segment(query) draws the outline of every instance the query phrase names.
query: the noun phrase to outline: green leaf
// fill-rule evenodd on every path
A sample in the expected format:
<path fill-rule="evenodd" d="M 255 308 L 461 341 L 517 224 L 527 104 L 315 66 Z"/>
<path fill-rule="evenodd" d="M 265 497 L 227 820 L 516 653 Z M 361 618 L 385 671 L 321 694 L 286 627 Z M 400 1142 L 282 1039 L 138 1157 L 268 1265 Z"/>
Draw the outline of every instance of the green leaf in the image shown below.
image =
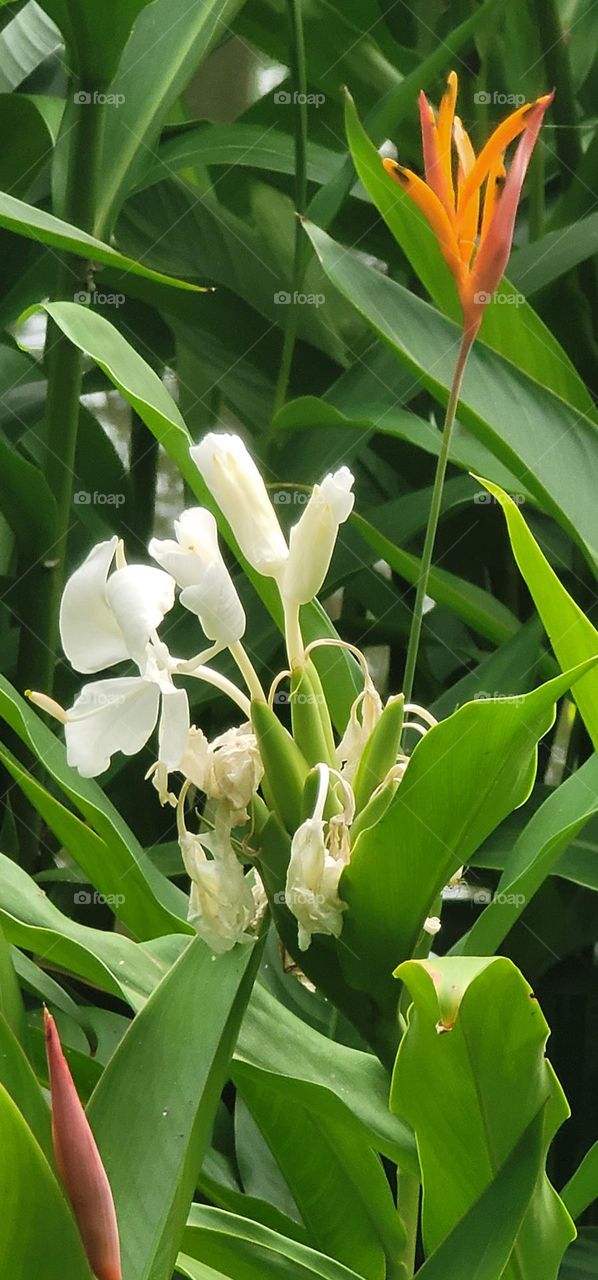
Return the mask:
<path fill-rule="evenodd" d="M 119 59 L 136 17 L 150 0 L 102 0 L 101 5 L 95 0 L 39 0 L 40 5 L 61 30 L 65 40 L 73 69 L 82 83 L 91 88 L 106 87 L 117 70 Z"/>
<path fill-rule="evenodd" d="M 262 169 L 268 173 L 295 174 L 295 149 L 293 136 L 273 127 L 266 130 L 260 125 L 239 121 L 234 124 L 198 124 L 161 143 L 153 166 L 141 176 L 138 189 L 144 190 L 174 173 L 196 165 L 245 167 Z M 342 153 L 311 141 L 307 149 L 307 168 L 308 180 L 320 184 L 330 180 L 343 162 Z M 363 199 L 363 195 L 357 187 L 354 192 L 355 196 Z"/>
<path fill-rule="evenodd" d="M 510 812 L 529 797 L 537 767 L 537 743 L 554 722 L 555 702 L 588 667 L 584 664 L 530 692 L 511 699 L 487 699 L 468 703 L 434 727 L 416 744 L 404 777 L 392 803 L 378 824 L 359 835 L 340 884 L 341 895 L 347 903 L 339 955 L 343 968 L 357 986 L 369 990 L 379 1003 L 392 1007 L 396 1000 L 390 975 L 397 962 L 411 956 L 438 894 L 456 871 Z"/>
<path fill-rule="evenodd" d="M 17 94 L 0 93 L 0 130 L 4 139 L 4 143 L 0 157 L 0 188 L 8 190 L 15 196 L 24 195 L 32 185 L 38 173 L 51 154 L 52 140 L 47 126 L 33 99 Z"/>
<path fill-rule="evenodd" d="M 0 1014 L 0 1083 L 12 1099 L 48 1160 L 52 1161 L 52 1148 L 50 1111 L 39 1084 L 24 1051 L 12 1032 L 4 1016 Z"/>
<path fill-rule="evenodd" d="M 458 411 L 459 418 L 516 474 L 523 472 L 526 485 L 544 507 L 585 550 L 592 564 L 598 559 L 594 488 L 587 478 L 598 464 L 598 431 L 594 423 L 573 411 L 567 404 L 484 345 L 476 343 L 470 355 Z M 460 330 L 414 295 L 353 255 L 312 224 L 305 226 L 327 275 L 406 365 L 419 375 L 422 385 L 444 405 L 452 380 Z"/>
<path fill-rule="evenodd" d="M 598 1228 L 585 1228 L 580 1231 L 578 1239 L 570 1246 L 566 1253 L 559 1276 L 559 1280 L 592 1280 L 597 1273 L 598 1263 Z"/>
<path fill-rule="evenodd" d="M 511 260 L 510 273 L 515 284 L 529 295 L 539 291 L 579 264 L 595 254 L 598 248 L 598 214 L 591 214 L 585 218 L 580 218 L 566 227 L 551 231 L 517 250 Z"/>
<path fill-rule="evenodd" d="M 197 286 L 154 271 L 140 263 L 128 258 L 101 241 L 46 211 L 15 198 L 6 192 L 0 192 L 0 226 L 27 238 L 76 255 L 88 260 L 180 289 L 197 291 Z"/>
<path fill-rule="evenodd" d="M 25 1034 L 25 1012 L 18 980 L 15 971 L 10 947 L 0 926 L 0 1012 L 5 1020 L 8 1027 L 18 1042 L 22 1042 Z"/>
<path fill-rule="evenodd" d="M 39 1146 L 6 1090 L 0 1085 L 0 1193 L 3 1209 L 0 1225 L 0 1272 L 14 1280 L 31 1280 L 34 1276 L 41 1280 L 91 1280 L 91 1275 L 77 1228 L 69 1206 Z"/>
<path fill-rule="evenodd" d="M 313 1086 L 312 1105 L 315 1111 L 317 1094 L 334 1094 L 344 1105 L 350 1105 L 351 1112 L 367 1130 L 371 1146 L 416 1176 L 418 1171 L 417 1155 L 413 1137 L 406 1125 L 388 1111 L 389 1080 L 387 1072 L 373 1055 L 336 1043 L 302 1021 L 272 996 L 260 983 L 256 983 L 241 1028 L 235 1052 L 233 1075 L 245 1064 L 285 1077 L 305 1081 Z"/>
<path fill-rule="evenodd" d="M 274 1280 L 310 1280 L 314 1276 L 327 1280 L 357 1280 L 357 1273 L 334 1260 L 263 1226 L 221 1210 L 195 1205 L 191 1211 L 182 1244 L 183 1252 L 177 1264 L 193 1280 L 211 1280 L 210 1267 L 218 1267 L 217 1276 L 223 1275 L 235 1280 L 262 1280 L 262 1276 L 271 1276 Z"/>
<path fill-rule="evenodd" d="M 21 553 L 33 562 L 39 554 L 44 554 L 55 545 L 57 512 L 55 498 L 42 471 L 24 457 L 4 435 L 0 432 L 0 462 L 5 482 L 0 490 L 0 508 L 15 537 Z"/>
<path fill-rule="evenodd" d="M 5 92 L 15 89 L 47 58 L 61 48 L 61 36 L 57 28 L 34 0 L 30 0 L 9 21 L 0 34 L 0 91 Z"/>
<path fill-rule="evenodd" d="M 598 753 L 594 755 L 553 790 L 543 804 L 537 809 L 510 851 L 492 901 L 485 908 L 465 937 L 459 940 L 453 949 L 453 954 L 490 955 L 497 951 L 508 934 L 546 878 L 558 867 L 559 858 L 575 837 L 598 811 Z"/>
<path fill-rule="evenodd" d="M 170 109 L 189 82 L 198 66 L 215 42 L 230 31 L 230 24 L 244 0 L 206 0 L 190 7 L 189 0 L 155 0 L 140 15 L 111 87 L 111 92 L 124 95 L 124 102 L 107 117 L 99 187 L 100 195 L 97 214 L 97 228 L 109 226 L 123 202 L 125 194 L 136 185 L 154 150 L 162 125 Z"/>
<path fill-rule="evenodd" d="M 127 1280 L 170 1280 L 201 1163 L 208 1145 L 217 1104 L 226 1079 L 239 1025 L 250 993 L 261 950 L 260 944 L 237 946 L 229 953 L 214 957 L 199 938 L 191 942 L 133 1022 L 112 1057 L 90 1101 L 88 1113 L 111 1184 L 120 1226 L 123 1267 Z"/>
<path fill-rule="evenodd" d="M 489 592 L 443 569 L 433 566 L 430 573 L 428 593 L 437 603 L 448 608 L 483 637 L 498 645 L 503 643 L 517 633 L 520 624 L 515 615 Z M 359 531 L 364 539 L 390 566 L 394 571 L 411 584 L 417 584 L 422 564 L 419 558 L 399 547 L 360 515 L 353 514 L 350 521 Z"/>
<path fill-rule="evenodd" d="M 388 1264 L 400 1255 L 404 1242 L 404 1234 L 381 1163 L 368 1144 L 366 1132 L 345 1105 L 331 1094 L 325 1096 L 312 1084 L 250 1067 L 235 1070 L 235 1083 L 275 1158 L 289 1188 L 314 1246 L 347 1265 L 369 1280 L 385 1280 Z"/>
<path fill-rule="evenodd" d="M 544 1052 L 549 1029 L 530 988 L 512 962 L 502 957 L 488 960 L 435 957 L 429 961 L 408 961 L 397 972 L 413 998 L 407 1030 L 398 1053 L 390 1105 L 414 1125 L 423 1174 L 423 1236 L 426 1253 L 432 1255 L 497 1176 L 530 1124 L 544 1110 L 543 1157 L 554 1134 L 568 1115 L 567 1104 Z M 510 1262 L 500 1274 L 502 1280 L 555 1280 L 566 1245 L 574 1236 L 573 1223 L 556 1193 L 542 1172 L 516 1240 Z"/>
<path fill-rule="evenodd" d="M 462 324 L 462 314 L 453 277 L 441 254 L 435 234 L 412 200 L 384 170 L 380 156 L 361 125 L 352 98 L 347 93 L 345 104 L 345 121 L 348 139 L 357 172 L 373 202 L 406 255 L 417 275 L 440 310 L 457 323 Z M 495 302 L 486 308 L 479 341 L 489 346 L 584 414 L 595 416 L 592 399 L 566 353 L 530 305 L 523 300 L 507 279 L 497 289 Z"/>
<path fill-rule="evenodd" d="M 598 632 L 560 582 L 526 523 L 518 507 L 501 489 L 487 481 L 481 482 L 496 497 L 504 512 L 512 548 L 518 566 L 531 594 L 561 668 L 566 669 L 588 657 L 598 654 Z M 591 670 L 573 690 L 573 694 L 594 745 L 598 749 L 598 672 Z"/>
<path fill-rule="evenodd" d="M 141 1007 L 169 967 L 145 948 L 118 934 L 81 925 L 57 909 L 47 896 L 23 870 L 10 859 L 0 854 L 1 879 L 0 884 L 0 920 L 7 940 L 14 945 L 34 952 L 42 963 L 47 957 L 93 986 L 123 999 L 134 1008 Z M 87 903 L 92 895 L 78 889 L 74 894 L 75 904 L 82 899 Z M 181 946 L 186 937 L 180 935 Z"/>
<path fill-rule="evenodd" d="M 582 1214 L 598 1197 L 598 1142 L 595 1142 L 586 1153 L 577 1169 L 561 1192 L 562 1199 L 568 1211 L 573 1219 L 578 1219 Z"/>
<path fill-rule="evenodd" d="M 84 817 L 103 842 L 101 855 L 95 862 L 93 877 L 101 891 L 109 895 L 119 894 L 125 900 L 119 903 L 120 917 L 140 939 L 176 932 L 191 932 L 183 918 L 186 910 L 185 895 L 157 871 L 129 828 L 94 780 L 82 778 L 77 771 L 67 764 L 64 746 L 6 680 L 0 675 L 0 716 L 6 721 Z M 29 785 L 33 788 L 40 785 L 32 781 Z"/>
<path fill-rule="evenodd" d="M 461 1280 L 466 1273 L 468 1280 L 495 1280 L 503 1276 L 533 1194 L 540 1167 L 542 1144 L 543 1113 L 541 1110 L 531 1123 L 494 1179 L 442 1243 L 417 1272 L 418 1280 Z"/>

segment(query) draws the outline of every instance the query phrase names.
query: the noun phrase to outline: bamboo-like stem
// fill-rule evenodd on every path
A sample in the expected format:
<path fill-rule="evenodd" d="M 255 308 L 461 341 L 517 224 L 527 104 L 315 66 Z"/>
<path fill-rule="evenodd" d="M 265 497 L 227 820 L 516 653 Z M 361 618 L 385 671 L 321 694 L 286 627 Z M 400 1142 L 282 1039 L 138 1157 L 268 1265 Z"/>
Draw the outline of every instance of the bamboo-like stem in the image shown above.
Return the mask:
<path fill-rule="evenodd" d="M 292 78 L 295 95 L 295 204 L 298 216 L 307 212 L 307 77 L 301 0 L 288 0 L 291 35 L 291 54 Z M 298 325 L 297 301 L 296 296 L 301 290 L 308 250 L 306 238 L 299 216 L 296 227 L 290 301 L 286 318 L 282 353 L 274 399 L 273 418 L 284 403 L 289 383 Z"/>
<path fill-rule="evenodd" d="M 64 580 L 68 534 L 72 518 L 72 492 L 82 376 L 82 355 L 53 321 L 49 319 L 45 352 L 47 383 L 44 474 L 56 504 L 55 539 L 50 547 L 42 549 L 36 562 L 19 565 L 26 587 L 20 608 L 21 634 L 17 679 L 18 687 L 33 686 L 51 693 L 54 673 L 59 602 Z M 88 87 L 73 79 L 70 84 L 73 116 L 68 179 L 62 215 L 81 230 L 92 232 L 93 226 L 105 107 Z M 84 260 L 65 253 L 60 255 L 53 294 L 54 300 L 71 300 L 88 285 Z"/>
<path fill-rule="evenodd" d="M 411 701 L 422 627 L 424 602 L 427 590 L 441 507 L 443 488 L 449 455 L 453 427 L 467 359 L 476 334 L 470 328 L 463 332 L 446 411 L 423 550 L 407 651 L 403 690 L 406 703 Z"/>

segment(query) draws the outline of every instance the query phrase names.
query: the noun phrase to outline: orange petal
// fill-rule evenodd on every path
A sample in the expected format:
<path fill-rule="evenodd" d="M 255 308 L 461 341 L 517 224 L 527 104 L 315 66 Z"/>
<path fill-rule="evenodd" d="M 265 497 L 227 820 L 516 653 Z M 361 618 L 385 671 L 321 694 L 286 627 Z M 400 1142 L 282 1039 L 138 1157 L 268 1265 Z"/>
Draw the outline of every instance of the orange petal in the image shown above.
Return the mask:
<path fill-rule="evenodd" d="M 454 216 L 454 197 L 451 188 L 447 183 L 446 176 L 439 149 L 438 133 L 433 110 L 422 90 L 419 96 L 419 107 L 425 175 L 427 184 L 438 197 L 450 218 Z"/>
<path fill-rule="evenodd" d="M 496 203 L 492 217 L 481 243 L 467 285 L 464 307 L 466 323 L 479 313 L 499 284 L 506 268 L 510 254 L 517 210 L 523 183 L 545 113 L 554 95 L 549 95 L 541 99 L 529 109 L 523 133 L 512 162 L 502 191 Z"/>
<path fill-rule="evenodd" d="M 453 127 L 453 136 L 459 160 L 457 211 L 457 233 L 461 257 L 466 264 L 470 262 L 476 243 L 479 215 L 479 191 L 475 192 L 473 198 L 469 200 L 465 212 L 462 212 L 463 192 L 463 185 L 475 162 L 475 153 L 469 136 L 463 127 L 460 118 L 456 116 Z"/>
<path fill-rule="evenodd" d="M 484 240 L 491 222 L 498 197 L 504 186 L 504 181 L 506 174 L 503 156 L 499 155 L 493 163 L 488 175 L 483 211 L 482 224 L 480 235 L 480 243 Z"/>
<path fill-rule="evenodd" d="M 438 151 L 444 179 L 449 195 L 451 208 L 455 208 L 455 197 L 452 170 L 452 143 L 453 125 L 458 87 L 458 80 L 455 71 L 450 71 L 447 80 L 447 87 L 441 101 L 438 114 L 437 129 Z"/>
<path fill-rule="evenodd" d="M 498 125 L 478 156 L 463 185 L 462 200 L 463 211 L 476 189 L 479 189 L 486 178 L 495 160 L 526 127 L 529 121 L 530 113 L 538 109 L 543 114 L 552 101 L 554 94 L 539 97 L 535 103 L 524 104 Z"/>
<path fill-rule="evenodd" d="M 393 160 L 386 158 L 382 162 L 385 169 L 411 198 L 423 214 L 434 232 L 441 251 L 460 287 L 464 270 L 459 253 L 459 247 L 453 226 L 443 205 L 434 191 L 412 171 L 403 167 Z"/>
<path fill-rule="evenodd" d="M 57 1168 L 71 1204 L 91 1268 L 98 1280 L 122 1280 L 117 1221 L 111 1189 L 100 1155 L 62 1050 L 56 1025 L 48 1011 L 44 1009 L 44 1025 L 51 1091 L 53 1144 Z"/>

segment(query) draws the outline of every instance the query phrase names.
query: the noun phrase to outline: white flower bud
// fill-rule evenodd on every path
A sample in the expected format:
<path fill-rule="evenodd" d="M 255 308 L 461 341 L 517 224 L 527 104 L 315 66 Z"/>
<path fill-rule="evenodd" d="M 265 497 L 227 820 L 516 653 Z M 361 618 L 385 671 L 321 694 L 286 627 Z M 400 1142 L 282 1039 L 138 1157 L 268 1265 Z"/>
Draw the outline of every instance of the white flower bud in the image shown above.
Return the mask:
<path fill-rule="evenodd" d="M 335 857 L 326 847 L 323 813 L 328 790 L 330 771 L 326 765 L 319 765 L 320 785 L 314 815 L 303 822 L 293 836 L 285 889 L 285 899 L 287 906 L 298 922 L 298 943 L 300 950 L 308 950 L 313 933 L 339 937 L 342 929 L 342 915 L 347 905 L 338 896 L 338 884 L 348 858 Z"/>
<path fill-rule="evenodd" d="M 278 577 L 288 557 L 288 548 L 261 475 L 241 438 L 232 434 L 208 433 L 201 442 L 190 449 L 191 456 L 216 502 L 230 525 L 241 551 L 252 567 L 265 576 Z"/>
<path fill-rule="evenodd" d="M 316 484 L 300 519 L 291 530 L 289 556 L 282 583 L 282 592 L 286 601 L 299 605 L 307 603 L 317 595 L 322 586 L 329 568 L 340 524 L 347 520 L 353 507 L 354 497 L 351 491 L 355 478 L 347 467 L 343 467 L 334 473 L 328 474 L 320 485 Z"/>

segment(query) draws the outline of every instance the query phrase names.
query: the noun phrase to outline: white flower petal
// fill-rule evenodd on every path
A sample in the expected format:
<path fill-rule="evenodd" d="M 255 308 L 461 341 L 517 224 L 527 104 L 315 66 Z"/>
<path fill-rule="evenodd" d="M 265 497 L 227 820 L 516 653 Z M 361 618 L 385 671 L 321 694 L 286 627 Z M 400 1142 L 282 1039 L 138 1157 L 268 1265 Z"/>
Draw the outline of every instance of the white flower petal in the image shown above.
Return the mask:
<path fill-rule="evenodd" d="M 163 692 L 159 729 L 159 760 L 170 770 L 178 769 L 187 745 L 190 725 L 189 708 L 187 695 L 184 690 L 172 688 L 171 692 Z"/>
<path fill-rule="evenodd" d="M 110 576 L 106 586 L 106 597 L 122 633 L 129 654 L 139 665 L 143 664 L 147 642 L 174 603 L 175 581 L 162 570 L 143 565 L 130 565 L 118 570 Z"/>
<path fill-rule="evenodd" d="M 288 548 L 260 472 L 240 437 L 228 434 L 210 433 L 198 444 L 192 447 L 190 453 L 210 491 L 231 527 L 244 556 L 256 570 L 266 576 L 278 577 L 288 555 Z"/>
<path fill-rule="evenodd" d="M 60 632 L 63 650 L 74 669 L 85 674 L 91 674 L 129 658 L 129 653 L 121 631 L 107 600 L 106 585 L 109 571 L 118 543 L 117 536 L 107 541 L 97 544 L 69 579 L 63 593 L 60 610 Z"/>
<path fill-rule="evenodd" d="M 158 715 L 160 692 L 156 684 L 139 677 L 123 677 L 92 682 L 84 686 L 69 712 L 65 730 L 68 763 L 78 769 L 83 777 L 96 777 L 109 767 L 112 754 L 119 751 L 132 756 L 142 749 L 154 729 Z"/>
<path fill-rule="evenodd" d="M 206 637 L 213 641 L 228 645 L 240 640 L 245 631 L 246 621 L 245 614 L 238 595 L 224 563 L 215 562 L 206 569 L 199 583 L 185 587 L 182 591 L 180 597 L 181 604 L 198 617 Z"/>
<path fill-rule="evenodd" d="M 183 512 L 179 520 L 174 522 L 178 541 L 153 539 L 149 545 L 149 552 L 167 572 L 171 574 L 181 588 L 180 600 L 184 607 L 196 614 L 208 639 L 227 645 L 237 642 L 245 632 L 245 614 L 220 550 L 216 522 L 212 513 L 202 508 L 192 508 Z"/>

